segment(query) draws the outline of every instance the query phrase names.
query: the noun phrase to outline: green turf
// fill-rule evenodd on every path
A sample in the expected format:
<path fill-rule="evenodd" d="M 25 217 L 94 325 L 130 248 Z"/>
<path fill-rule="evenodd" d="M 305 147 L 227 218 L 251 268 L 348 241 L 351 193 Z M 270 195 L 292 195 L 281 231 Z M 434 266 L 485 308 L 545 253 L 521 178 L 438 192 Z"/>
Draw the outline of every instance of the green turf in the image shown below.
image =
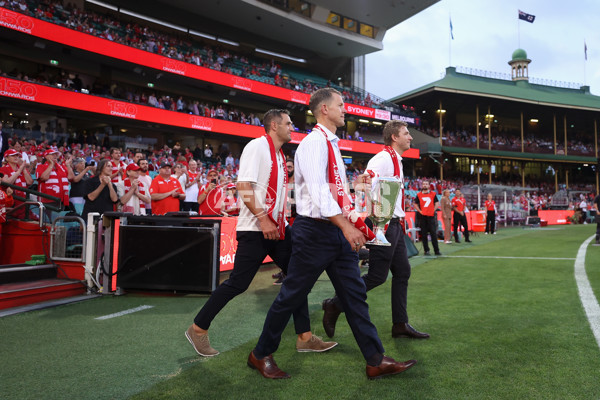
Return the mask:
<path fill-rule="evenodd" d="M 365 364 L 344 318 L 340 317 L 335 338 L 341 345 L 323 355 L 294 352 L 295 338 L 291 324 L 286 330 L 275 359 L 293 378 L 285 381 L 268 381 L 244 365 L 262 327 L 265 313 L 278 291 L 270 277 L 273 270 L 259 272 L 249 291 L 233 300 L 214 321 L 210 331 L 212 345 L 223 353 L 211 360 L 196 356 L 183 333 L 207 297 L 141 296 L 106 297 L 77 304 L 0 319 L 0 399 L 355 399 L 359 398 L 396 399 L 587 399 L 600 398 L 600 353 L 579 300 L 573 272 L 574 260 L 544 260 L 412 257 L 413 270 L 409 288 L 409 315 L 414 326 L 433 335 L 426 341 L 391 338 L 389 281 L 367 294 L 373 321 L 377 326 L 387 354 L 400 360 L 418 359 L 417 366 L 398 376 L 371 382 L 365 378 Z M 592 226 L 582 225 L 551 230 L 501 229 L 497 235 L 476 235 L 473 244 L 440 245 L 443 255 L 520 256 L 574 258 L 582 242 L 593 234 Z M 322 336 L 320 301 L 334 293 L 331 285 L 323 275 L 308 298 L 314 331 Z M 596 295 L 600 288 L 600 247 L 589 246 L 585 267 Z M 100 322 L 93 318 L 146 304 L 155 308 Z"/>

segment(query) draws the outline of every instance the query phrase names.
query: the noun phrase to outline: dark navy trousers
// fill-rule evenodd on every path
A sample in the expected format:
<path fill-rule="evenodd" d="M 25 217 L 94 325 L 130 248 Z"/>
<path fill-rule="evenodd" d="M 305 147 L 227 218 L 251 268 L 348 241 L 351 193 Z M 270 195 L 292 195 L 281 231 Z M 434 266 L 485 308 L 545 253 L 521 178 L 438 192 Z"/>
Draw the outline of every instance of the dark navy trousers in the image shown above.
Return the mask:
<path fill-rule="evenodd" d="M 288 225 L 285 232 L 285 240 L 266 240 L 262 232 L 254 231 L 238 231 L 236 235 L 238 245 L 233 270 L 228 279 L 218 286 L 204 306 L 194 319 L 194 323 L 202 329 L 208 330 L 212 321 L 231 299 L 244 292 L 249 286 L 265 258 L 268 254 L 282 270 L 287 273 L 291 252 L 291 230 Z M 294 310 L 294 317 L 296 333 L 298 334 L 310 331 L 310 321 L 306 296 L 298 302 L 298 307 Z"/>
<path fill-rule="evenodd" d="M 407 294 L 408 282 L 411 275 L 411 267 L 408 259 L 406 245 L 404 241 L 404 229 L 398 218 L 394 218 L 390 222 L 385 235 L 391 246 L 371 246 L 369 253 L 369 268 L 367 273 L 362 276 L 364 282 L 368 291 L 384 283 L 387 279 L 389 272 L 392 271 L 391 296 L 392 323 L 408 323 L 407 306 Z M 336 294 L 334 301 L 337 307 L 341 310 L 346 310 Z M 372 229 L 372 222 L 367 218 L 366 223 Z"/>
<path fill-rule="evenodd" d="M 304 301 L 322 272 L 326 271 L 346 311 L 346 317 L 365 360 L 376 358 L 378 354 L 383 354 L 384 350 L 376 329 L 370 319 L 366 297 L 366 288 L 358 266 L 358 254 L 353 250 L 340 229 L 334 225 L 303 216 L 297 216 L 292 231 L 292 254 L 288 268 L 288 273 L 283 283 L 279 294 L 272 305 L 267 315 L 261 336 L 254 350 L 255 356 L 260 359 L 275 352 L 280 344 L 281 336 L 292 314 Z"/>

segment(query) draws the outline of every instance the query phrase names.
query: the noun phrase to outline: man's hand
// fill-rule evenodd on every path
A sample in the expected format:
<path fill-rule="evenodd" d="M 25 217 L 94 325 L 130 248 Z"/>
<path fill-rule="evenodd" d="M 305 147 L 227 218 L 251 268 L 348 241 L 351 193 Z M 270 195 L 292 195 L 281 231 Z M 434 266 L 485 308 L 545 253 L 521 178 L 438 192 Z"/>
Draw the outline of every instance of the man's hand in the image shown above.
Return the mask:
<path fill-rule="evenodd" d="M 366 239 L 362 232 L 353 226 L 349 223 L 342 231 L 342 232 L 354 251 L 358 252 L 361 247 L 366 243 Z"/>
<path fill-rule="evenodd" d="M 171 196 L 177 198 L 179 197 L 179 194 L 176 189 L 175 189 L 171 191 Z"/>
<path fill-rule="evenodd" d="M 342 214 L 339 214 L 329 218 L 329 220 L 335 225 L 342 230 L 344 236 L 354 251 L 358 252 L 361 247 L 366 243 L 366 239 L 363 233 L 354 226 L 346 217 L 342 216 Z"/>
<path fill-rule="evenodd" d="M 366 173 L 363 174 L 358 176 L 357 177 L 353 183 L 353 187 L 355 191 L 360 191 L 365 192 L 368 190 L 370 190 L 370 186 L 372 181 L 370 174 Z"/>
<path fill-rule="evenodd" d="M 259 224 L 265 238 L 269 240 L 279 240 L 279 234 L 277 226 L 268 216 L 263 214 L 262 216 L 258 218 Z"/>

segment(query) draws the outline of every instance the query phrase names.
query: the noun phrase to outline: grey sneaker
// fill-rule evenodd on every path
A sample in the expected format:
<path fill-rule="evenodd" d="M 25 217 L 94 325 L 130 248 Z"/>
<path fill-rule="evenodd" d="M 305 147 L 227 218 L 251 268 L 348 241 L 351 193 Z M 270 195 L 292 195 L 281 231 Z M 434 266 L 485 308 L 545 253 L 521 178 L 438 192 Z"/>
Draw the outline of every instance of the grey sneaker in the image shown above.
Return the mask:
<path fill-rule="evenodd" d="M 324 352 L 329 350 L 336 346 L 337 346 L 338 342 L 325 342 L 319 337 L 315 335 L 312 335 L 311 339 L 305 342 L 298 339 L 296 344 L 296 348 L 298 352 Z"/>
<path fill-rule="evenodd" d="M 198 354 L 207 357 L 217 356 L 220 352 L 216 350 L 210 346 L 209 338 L 208 333 L 204 334 L 196 334 L 193 329 L 193 326 L 190 326 L 185 333 L 185 335 L 188 340 L 192 345 Z"/>

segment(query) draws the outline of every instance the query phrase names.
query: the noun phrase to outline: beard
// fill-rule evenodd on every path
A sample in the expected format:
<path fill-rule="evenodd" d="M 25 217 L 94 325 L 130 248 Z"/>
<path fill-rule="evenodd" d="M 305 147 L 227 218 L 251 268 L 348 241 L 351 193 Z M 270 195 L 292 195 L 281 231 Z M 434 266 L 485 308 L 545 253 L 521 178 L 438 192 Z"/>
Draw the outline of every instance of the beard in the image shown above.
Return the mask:
<path fill-rule="evenodd" d="M 293 177 L 294 173 L 294 171 L 289 172 L 288 170 L 287 176 L 288 174 L 288 178 L 289 178 Z"/>

